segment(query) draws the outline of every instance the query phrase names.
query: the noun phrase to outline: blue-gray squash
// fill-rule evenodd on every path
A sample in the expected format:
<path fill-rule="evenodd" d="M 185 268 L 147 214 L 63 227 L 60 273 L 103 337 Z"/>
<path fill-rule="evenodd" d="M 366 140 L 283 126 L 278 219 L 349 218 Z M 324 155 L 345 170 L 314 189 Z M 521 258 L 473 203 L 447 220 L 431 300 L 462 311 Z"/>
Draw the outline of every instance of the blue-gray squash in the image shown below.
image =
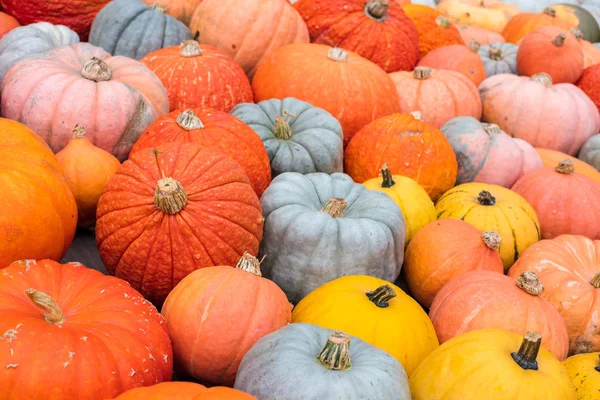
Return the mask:
<path fill-rule="evenodd" d="M 303 174 L 318 172 L 330 174 L 337 172 L 343 172 L 343 137 L 341 125 L 330 113 L 320 108 L 314 107 L 308 103 L 294 98 L 266 100 L 258 103 L 240 103 L 230 113 L 251 127 L 260 137 L 268 153 L 273 177 L 285 172 L 297 172 Z"/>
<path fill-rule="evenodd" d="M 193 37 L 186 25 L 165 13 L 165 9 L 157 4 L 149 5 L 139 0 L 114 0 L 109 3 L 98 13 L 93 22 L 89 38 L 89 42 L 104 49 L 111 54 L 130 57 L 138 60 L 147 54 L 165 47 L 175 46 Z"/>
<path fill-rule="evenodd" d="M 579 159 L 593 166 L 596 170 L 600 171 L 600 133 L 589 138 L 584 144 L 580 150 L 578 156 Z"/>
<path fill-rule="evenodd" d="M 481 46 L 478 51 L 478 54 L 483 62 L 487 77 L 499 74 L 512 74 L 519 75 L 517 64 L 517 58 L 518 46 L 514 44 L 496 42 L 489 45 Z"/>
<path fill-rule="evenodd" d="M 348 175 L 339 172 L 331 175 L 321 173 L 301 174 L 288 171 L 275 178 L 262 196 L 261 203 L 265 220 L 263 239 L 261 243 L 261 253 L 265 258 L 261 266 L 264 275 L 279 285 L 294 305 L 310 292 L 325 283 L 345 275 L 369 275 L 393 282 L 399 275 L 403 261 L 406 226 L 403 215 L 397 204 L 383 192 L 370 191 L 360 184 L 355 183 Z"/>
<path fill-rule="evenodd" d="M 292 323 L 262 338 L 245 354 L 239 367 L 234 388 L 250 394 L 262 400 L 411 400 L 406 373 L 398 361 L 386 352 L 345 333 L 322 328 L 313 324 Z"/>

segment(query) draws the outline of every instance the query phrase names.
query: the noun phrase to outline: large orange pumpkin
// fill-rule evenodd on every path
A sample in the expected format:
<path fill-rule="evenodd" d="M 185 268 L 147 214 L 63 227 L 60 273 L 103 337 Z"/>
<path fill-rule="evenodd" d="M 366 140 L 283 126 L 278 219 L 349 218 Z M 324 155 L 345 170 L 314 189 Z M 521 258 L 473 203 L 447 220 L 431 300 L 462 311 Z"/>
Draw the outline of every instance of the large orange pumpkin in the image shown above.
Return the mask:
<path fill-rule="evenodd" d="M 588 177 L 599 183 L 600 183 L 600 172 L 590 165 L 576 158 L 555 150 L 539 148 L 535 148 L 535 150 L 541 158 L 542 162 L 545 167 L 556 167 L 561 160 L 569 159 L 573 162 L 574 170 L 575 172 Z"/>
<path fill-rule="evenodd" d="M 434 17 L 430 15 L 424 15 L 414 19 L 413 22 L 418 21 L 417 28 L 419 35 L 419 58 L 423 58 L 425 56 L 431 51 L 444 46 L 455 44 L 463 44 L 463 41 L 457 29 L 445 16 L 441 15 Z"/>
<path fill-rule="evenodd" d="M 439 70 L 447 70 L 459 72 L 465 76 L 477 86 L 486 78 L 486 71 L 482 60 L 478 54 L 479 49 L 481 45 L 476 40 L 471 40 L 466 46 L 461 44 L 444 46 L 430 52 L 419 61 L 418 65 L 428 67 Z"/>
<path fill-rule="evenodd" d="M 60 260 L 66 252 L 73 239 L 77 222 L 77 205 L 61 169 L 60 163 L 42 139 L 25 126 L 15 121 L 0 118 L 0 179 L 3 195 L 3 205 L 0 211 L 0 269 L 14 261 L 27 258 L 34 259 L 46 258 Z"/>
<path fill-rule="evenodd" d="M 257 400 L 256 397 L 232 388 L 218 386 L 209 388 L 199 384 L 190 382 L 164 382 L 151 386 L 136 388 L 128 391 L 118 396 L 113 400 L 147 400 L 151 399 L 156 400 Z"/>
<path fill-rule="evenodd" d="M 395 114 L 375 120 L 359 131 L 347 147 L 345 154 L 345 171 L 357 182 L 361 183 L 369 179 L 377 177 L 385 162 L 393 175 L 407 176 L 417 181 L 427 192 L 433 201 L 437 200 L 445 191 L 453 187 L 456 181 L 458 166 L 454 152 L 450 144 L 441 131 L 434 126 L 423 121 L 418 113 L 413 114 Z"/>
<path fill-rule="evenodd" d="M 539 13 L 525 12 L 517 14 L 510 19 L 502 31 L 502 34 L 506 40 L 510 43 L 518 44 L 526 35 L 540 27 L 551 26 L 559 28 L 563 31 L 567 31 L 574 28 L 577 28 L 577 23 L 557 17 L 556 11 L 552 7 L 548 7 Z"/>
<path fill-rule="evenodd" d="M 346 145 L 357 131 L 375 119 L 400 111 L 398 96 L 394 83 L 387 74 L 375 64 L 353 52 L 318 44 L 292 44 L 277 49 L 261 63 L 252 82 L 256 102 L 274 98 L 283 99 L 289 97 L 294 97 L 326 110 L 339 120 L 342 126 L 344 135 L 344 145 Z"/>
<path fill-rule="evenodd" d="M 176 110 L 157 119 L 142 135 L 133 147 L 131 152 L 132 154 L 143 149 L 157 146 L 163 143 L 175 141 L 187 143 L 192 142 L 215 149 L 226 154 L 241 165 L 245 170 L 256 193 L 260 196 L 270 183 L 271 173 L 269 158 L 265 148 L 260 138 L 250 127 L 231 115 L 221 111 L 210 109 L 195 108 L 186 110 Z"/>
<path fill-rule="evenodd" d="M 96 231 L 96 239 L 100 255 L 109 273 L 124 279 L 153 302 L 160 304 L 176 284 L 194 270 L 215 265 L 234 265 L 244 252 L 257 253 L 262 235 L 263 219 L 259 200 L 249 183 L 248 177 L 238 163 L 218 151 L 191 143 L 174 142 L 133 153 L 110 181 L 98 204 Z"/>

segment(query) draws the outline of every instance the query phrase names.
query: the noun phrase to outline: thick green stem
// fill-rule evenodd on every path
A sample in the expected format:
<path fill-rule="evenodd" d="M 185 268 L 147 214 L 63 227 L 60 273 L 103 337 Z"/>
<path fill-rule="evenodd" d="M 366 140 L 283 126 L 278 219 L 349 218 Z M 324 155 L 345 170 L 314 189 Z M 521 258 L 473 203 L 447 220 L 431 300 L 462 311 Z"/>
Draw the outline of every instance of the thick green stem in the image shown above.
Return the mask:
<path fill-rule="evenodd" d="M 386 284 L 381 286 L 374 290 L 366 293 L 366 295 L 369 299 L 372 302 L 378 307 L 383 308 L 387 308 L 389 305 L 389 301 L 397 296 L 395 292 L 392 287 Z"/>
<path fill-rule="evenodd" d="M 512 356 L 516 363 L 522 368 L 526 370 L 538 370 L 537 356 L 541 345 L 542 336 L 537 332 L 527 332 L 525 335 L 518 352 L 511 353 Z"/>
<path fill-rule="evenodd" d="M 351 368 L 351 360 L 349 352 L 350 338 L 345 332 L 335 331 L 329 337 L 327 342 L 317 358 L 322 365 L 331 370 L 344 371 Z"/>

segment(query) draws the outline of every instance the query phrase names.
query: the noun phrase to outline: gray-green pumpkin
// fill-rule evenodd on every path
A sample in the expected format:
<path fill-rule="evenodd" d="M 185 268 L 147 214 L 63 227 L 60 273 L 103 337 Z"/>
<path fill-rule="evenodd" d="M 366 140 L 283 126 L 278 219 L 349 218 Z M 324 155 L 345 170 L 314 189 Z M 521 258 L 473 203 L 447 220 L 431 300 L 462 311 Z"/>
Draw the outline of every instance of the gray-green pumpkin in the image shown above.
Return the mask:
<path fill-rule="evenodd" d="M 251 127 L 260 137 L 268 153 L 273 177 L 285 172 L 297 172 L 303 174 L 318 172 L 330 174 L 343 171 L 343 137 L 341 125 L 330 113 L 320 108 L 314 107 L 308 103 L 294 98 L 287 98 L 282 100 L 278 99 L 265 100 L 257 104 L 251 103 L 240 103 L 230 113 Z"/>
<path fill-rule="evenodd" d="M 261 254 L 266 257 L 261 265 L 263 274 L 280 286 L 294 305 L 310 292 L 325 283 L 345 275 L 369 275 L 393 282 L 399 275 L 403 261 L 405 234 L 406 229 L 403 214 L 395 202 L 383 192 L 367 190 L 363 185 L 355 183 L 348 175 L 339 172 L 331 175 L 321 173 L 301 174 L 288 171 L 275 178 L 262 196 L 261 203 L 265 220 L 263 239 L 261 243 Z"/>
<path fill-rule="evenodd" d="M 518 46 L 514 44 L 496 42 L 489 45 L 481 46 L 478 51 L 478 54 L 483 62 L 487 77 L 499 74 L 512 74 L 519 75 L 517 64 L 517 58 Z"/>
<path fill-rule="evenodd" d="M 166 47 L 175 46 L 192 37 L 188 27 L 181 22 L 165 13 L 165 9 L 156 4 L 150 6 L 139 0 L 114 0 L 104 6 L 94 19 L 89 37 L 89 42 L 104 49 L 113 55 L 119 55 L 139 59 L 151 52 Z"/>
<path fill-rule="evenodd" d="M 261 400 L 407 400 L 411 399 L 406 373 L 398 361 L 386 352 L 359 339 L 339 331 L 334 331 L 310 324 L 292 323 L 260 339 L 244 356 L 239 367 L 234 388 L 250 394 Z"/>
<path fill-rule="evenodd" d="M 578 156 L 579 159 L 593 166 L 596 170 L 600 171 L 600 133 L 589 138 L 584 144 L 580 150 Z"/>

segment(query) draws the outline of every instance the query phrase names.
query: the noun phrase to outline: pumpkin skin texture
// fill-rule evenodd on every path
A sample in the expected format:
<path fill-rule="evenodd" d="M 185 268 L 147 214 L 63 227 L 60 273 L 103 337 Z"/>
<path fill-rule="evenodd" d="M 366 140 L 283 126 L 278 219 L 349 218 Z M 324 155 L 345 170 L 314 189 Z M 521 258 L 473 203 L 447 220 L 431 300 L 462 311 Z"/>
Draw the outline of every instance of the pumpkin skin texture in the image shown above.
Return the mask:
<path fill-rule="evenodd" d="M 405 237 L 405 222 L 401 211 L 395 202 L 385 194 L 368 190 L 363 186 L 353 182 L 349 176 L 339 173 L 328 175 L 323 173 L 301 174 L 290 172 L 276 177 L 261 198 L 265 223 L 264 238 L 261 244 L 261 255 L 268 255 L 261 265 L 263 274 L 281 287 L 294 305 L 320 285 L 344 275 L 367 275 L 393 282 L 399 275 L 403 260 Z"/>
<path fill-rule="evenodd" d="M 583 39 L 583 34 L 578 30 L 573 29 L 568 33 L 574 36 L 579 44 L 583 54 L 584 58 L 584 70 L 590 66 L 596 64 L 600 64 L 600 49 L 590 42 Z"/>
<path fill-rule="evenodd" d="M 330 0 L 324 3 L 320 0 L 300 0 L 294 3 L 294 8 L 300 13 L 308 28 L 311 42 L 337 47 L 352 51 L 370 60 L 387 72 L 401 71 L 409 71 L 413 69 L 419 58 L 419 36 L 416 28 L 399 5 L 388 0 Z"/>
<path fill-rule="evenodd" d="M 344 400 L 387 399 L 410 400 L 410 395 L 406 374 L 399 362 L 387 353 L 355 337 L 350 337 L 342 332 L 334 332 L 311 324 L 293 323 L 259 340 L 245 356 L 238 372 L 235 388 L 255 396 L 261 400 L 275 400 L 280 399 L 293 400 L 316 399 Z M 294 382 L 296 386 L 294 390 L 290 390 L 286 382 Z M 335 362 L 337 370 L 331 371 Z M 337 353 L 328 355 L 328 351 Z M 333 374 L 336 378 L 331 380 Z"/>
<path fill-rule="evenodd" d="M 0 244 L 0 268 L 4 268 L 12 262 L 27 258 L 60 260 L 66 252 L 73 239 L 77 222 L 77 205 L 61 169 L 59 162 L 43 140 L 27 127 L 15 121 L 0 118 L 0 130 L 5 133 L 0 136 L 0 180 L 4 192 L 3 207 L 0 213 Z M 33 225 L 25 221 L 37 221 Z"/>
<path fill-rule="evenodd" d="M 509 135 L 526 141 L 533 146 L 557 150 L 574 156 L 588 138 L 600 131 L 600 115 L 595 105 L 580 89 L 570 84 L 560 84 L 552 85 L 552 79 L 546 74 L 537 74 L 530 78 L 507 74 L 499 74 L 486 79 L 479 88 L 483 106 L 482 121 L 496 124 Z"/>
<path fill-rule="evenodd" d="M 276 98 L 283 99 L 291 96 L 317 107 L 322 108 L 329 112 L 341 123 L 344 136 L 344 147 L 356 132 L 373 120 L 400 111 L 398 95 L 393 81 L 375 64 L 351 52 L 318 44 L 292 44 L 280 48 L 272 52 L 260 65 L 252 82 L 256 102 Z"/>
<path fill-rule="evenodd" d="M 171 292 L 165 301 L 162 310 L 172 340 L 175 364 L 193 378 L 214 385 L 230 386 L 234 384 L 236 373 L 242 358 L 257 340 L 291 322 L 291 306 L 282 290 L 273 282 L 261 277 L 260 262 L 246 253 L 240 260 L 237 267 L 221 266 L 204 268 L 193 272 L 184 278 Z M 229 321 L 224 326 L 223 321 Z"/>
<path fill-rule="evenodd" d="M 477 87 L 486 77 L 485 69 L 481 59 L 477 53 L 480 47 L 479 43 L 475 41 L 471 41 L 466 45 L 452 45 L 441 47 L 430 52 L 419 61 L 418 65 L 428 67 L 439 70 L 447 70 L 459 72 L 473 82 Z"/>
<path fill-rule="evenodd" d="M 444 343 L 428 356 L 411 377 L 409 382 L 413 400 L 443 399 L 448 400 L 474 400 L 478 399 L 513 400 L 527 399 L 538 400 L 577 400 L 574 388 L 563 365 L 548 351 L 543 347 L 536 351 L 537 345 L 533 339 L 544 339 L 536 332 L 527 334 L 525 339 L 520 335 L 502 330 L 490 328 L 468 332 L 458 336 Z M 514 360 L 515 355 L 524 361 L 519 361 L 527 366 L 532 361 L 537 362 L 537 370 L 523 368 Z"/>
<path fill-rule="evenodd" d="M 517 144 L 520 148 L 523 154 L 523 169 L 522 173 L 523 175 L 528 172 L 537 169 L 542 168 L 544 165 L 540 155 L 535 148 L 525 141 L 517 138 L 512 138 Z"/>
<path fill-rule="evenodd" d="M 582 147 L 578 155 L 578 158 L 583 161 L 595 168 L 596 170 L 600 171 L 600 135 L 595 135 L 588 139 Z"/>
<path fill-rule="evenodd" d="M 323 172 L 329 174 L 337 172 L 343 172 L 343 134 L 341 124 L 326 111 L 294 98 L 287 98 L 282 100 L 276 99 L 266 100 L 257 104 L 251 103 L 244 103 L 237 105 L 230 113 L 249 126 L 259 135 L 268 154 L 271 167 L 271 173 L 273 177 L 285 172 L 297 172 L 303 174 L 317 172 Z"/>
<path fill-rule="evenodd" d="M 405 12 L 414 24 L 418 32 L 419 52 L 419 60 L 431 51 L 444 46 L 455 44 L 462 44 L 464 43 L 458 30 L 447 18 L 429 7 L 412 4 L 401 6 Z"/>
<path fill-rule="evenodd" d="M 230 57 L 220 50 L 210 45 L 201 45 L 195 40 L 184 41 L 180 46 L 173 46 L 154 51 L 143 57 L 141 61 L 160 78 L 167 91 L 169 98 L 170 111 L 195 107 L 212 108 L 223 111 L 228 112 L 239 103 L 253 101 L 253 95 L 250 83 L 244 72 Z M 228 82 L 224 86 L 222 82 Z"/>
<path fill-rule="evenodd" d="M 4 36 L 9 32 L 14 29 L 20 26 L 19 22 L 12 16 L 8 14 L 1 12 L 0 13 L 0 39 Z"/>
<path fill-rule="evenodd" d="M 392 174 L 406 176 L 416 180 L 426 191 L 432 200 L 436 201 L 443 193 L 455 185 L 458 166 L 454 152 L 448 141 L 440 130 L 410 114 L 393 114 L 375 121 L 360 130 L 345 151 L 345 171 L 357 182 L 362 182 L 378 176 L 385 162 Z"/>
<path fill-rule="evenodd" d="M 469 43 L 472 39 L 484 46 L 494 43 L 503 43 L 507 41 L 504 38 L 500 33 L 489 31 L 485 29 L 467 25 L 463 25 L 458 28 L 462 39 L 464 43 Z"/>
<path fill-rule="evenodd" d="M 540 240 L 540 234 L 539 221 L 533 208 L 524 198 L 510 190 L 500 186 L 473 182 L 456 186 L 443 195 L 436 204 L 436 209 L 440 220 L 445 218 L 460 219 L 473 225 L 483 231 L 494 231 L 499 233 L 501 237 L 501 243 L 499 249 L 499 253 L 503 261 L 505 271 L 513 264 L 525 249 Z"/>
<path fill-rule="evenodd" d="M 321 286 L 312 292 L 295 306 L 292 316 L 293 323 L 309 323 L 328 329 L 340 330 L 357 337 L 389 353 L 401 363 L 408 377 L 425 357 L 439 345 L 433 325 L 420 305 L 398 287 L 378 278 L 354 275 L 342 277 Z"/>
<path fill-rule="evenodd" d="M 175 18 L 182 22 L 186 25 L 189 25 L 193 13 L 202 0 L 161 0 L 160 4 L 166 8 L 165 12 Z M 151 5 L 157 2 L 153 0 L 143 0 L 146 4 Z"/>
<path fill-rule="evenodd" d="M 234 265 L 245 251 L 256 255 L 262 235 L 263 223 L 259 201 L 251 186 L 243 169 L 234 161 L 222 153 L 190 143 L 174 142 L 137 152 L 126 161 L 110 181 L 98 204 L 96 230 L 96 239 L 100 255 L 109 273 L 128 281 L 147 298 L 160 305 L 174 286 L 194 270 L 215 265 Z"/>
<path fill-rule="evenodd" d="M 165 14 L 164 9 L 158 5 L 149 6 L 140 0 L 111 0 L 97 15 L 92 25 L 89 39 L 89 43 L 103 48 L 112 55 L 130 57 L 138 60 L 147 54 L 165 47 L 173 46 L 192 38 L 190 31 L 183 23 L 170 16 Z"/>
<path fill-rule="evenodd" d="M 430 307 L 437 293 L 454 277 L 469 271 L 486 270 L 503 274 L 504 270 L 502 260 L 499 255 L 500 237 L 496 232 L 483 232 L 472 225 L 463 221 L 451 219 L 446 219 L 433 222 L 422 228 L 407 248 L 404 265 L 405 276 L 411 293 L 423 306 Z"/>
<path fill-rule="evenodd" d="M 189 382 L 164 382 L 152 386 L 136 388 L 128 391 L 118 396 L 113 400 L 139 400 L 158 399 L 181 400 L 257 400 L 255 397 L 234 389 L 226 387 L 215 387 L 207 388 L 200 384 Z"/>
<path fill-rule="evenodd" d="M 253 132 L 251 128 L 234 117 L 224 112 L 212 109 L 195 108 L 186 110 L 176 110 L 160 117 L 146 130 L 132 148 L 132 154 L 141 150 L 169 142 L 194 143 L 220 151 L 240 164 L 246 172 L 257 195 L 260 197 L 270 182 L 271 178 L 268 155 L 259 137 Z"/>
<path fill-rule="evenodd" d="M 600 241 L 576 235 L 562 235 L 553 239 L 540 241 L 525 252 L 510 270 L 508 275 L 513 278 L 526 271 L 532 271 L 536 273 L 545 289 L 542 296 L 555 306 L 562 316 L 568 329 L 570 344 L 569 355 L 599 351 L 600 347 L 599 320 L 597 311 L 600 304 L 598 293 L 600 286 L 600 266 L 597 261 L 600 254 Z"/>
<path fill-rule="evenodd" d="M 199 43 L 212 45 L 225 52 L 239 64 L 251 79 L 256 72 L 258 65 L 274 50 L 291 43 L 309 43 L 309 35 L 306 25 L 296 10 L 287 1 L 273 0 L 245 0 L 242 8 L 237 0 L 203 0 L 196 9 L 189 25 L 192 32 L 199 32 Z"/>
<path fill-rule="evenodd" d="M 554 27 L 562 31 L 566 32 L 572 29 L 577 28 L 577 24 L 572 20 L 568 20 L 558 17 L 556 11 L 553 7 L 549 7 L 538 13 L 530 12 L 523 12 L 518 14 L 511 18 L 501 33 L 509 43 L 518 44 L 525 36 L 541 27 Z"/>
<path fill-rule="evenodd" d="M 482 60 L 487 77 L 500 74 L 510 74 L 519 75 L 517 63 L 517 58 L 518 46 L 510 43 L 501 43 L 495 42 L 488 46 L 484 46 L 480 47 L 478 54 Z"/>
<path fill-rule="evenodd" d="M 600 372 L 599 361 L 600 353 L 595 352 L 593 353 L 577 354 L 566 359 L 563 363 L 574 385 L 579 400 L 594 400 L 600 390 Z"/>
<path fill-rule="evenodd" d="M 99 399 L 112 398 L 129 389 L 145 385 L 150 385 L 171 379 L 173 363 L 171 345 L 164 320 L 154 307 L 124 281 L 85 267 L 78 263 L 59 264 L 50 260 L 27 260 L 16 262 L 5 268 L 0 276 L 0 310 L 2 317 L 0 324 L 3 339 L 0 343 L 0 361 L 4 367 L 0 371 L 0 391 L 6 399 L 50 400 L 71 399 Z M 36 352 L 35 363 L 30 356 L 31 350 Z"/>
<path fill-rule="evenodd" d="M 544 166 L 554 168 L 562 159 L 569 159 L 573 161 L 575 172 L 588 177 L 599 183 L 600 183 L 600 172 L 585 162 L 561 152 L 547 149 L 535 148 L 535 151 L 539 154 Z"/>
<path fill-rule="evenodd" d="M 600 65 L 595 65 L 585 68 L 580 78 L 576 83 L 577 87 L 581 89 L 586 95 L 594 104 L 599 111 L 600 109 L 600 89 L 598 88 L 600 84 Z"/>

